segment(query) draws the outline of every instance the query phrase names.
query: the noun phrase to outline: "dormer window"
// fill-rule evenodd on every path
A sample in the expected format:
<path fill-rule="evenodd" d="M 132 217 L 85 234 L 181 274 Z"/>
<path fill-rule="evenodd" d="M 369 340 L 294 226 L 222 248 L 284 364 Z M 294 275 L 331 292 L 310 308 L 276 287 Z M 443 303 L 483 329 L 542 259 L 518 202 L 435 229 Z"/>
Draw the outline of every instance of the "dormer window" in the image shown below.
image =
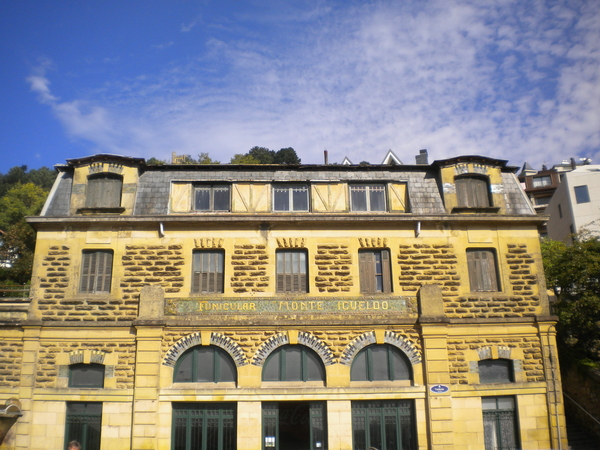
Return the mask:
<path fill-rule="evenodd" d="M 386 211 L 385 190 L 385 185 L 381 184 L 357 184 L 350 186 L 350 194 L 351 210 L 360 212 L 367 211 Z"/>
<path fill-rule="evenodd" d="M 114 174 L 104 173 L 89 177 L 88 182 L 86 200 L 86 208 L 119 208 L 121 205 L 121 197 L 123 180 L 121 176 Z"/>
<path fill-rule="evenodd" d="M 456 178 L 455 181 L 458 207 L 467 208 L 473 208 L 488 207 L 492 206 L 490 201 L 489 184 L 487 177 L 473 176 L 463 176 L 465 177 Z"/>

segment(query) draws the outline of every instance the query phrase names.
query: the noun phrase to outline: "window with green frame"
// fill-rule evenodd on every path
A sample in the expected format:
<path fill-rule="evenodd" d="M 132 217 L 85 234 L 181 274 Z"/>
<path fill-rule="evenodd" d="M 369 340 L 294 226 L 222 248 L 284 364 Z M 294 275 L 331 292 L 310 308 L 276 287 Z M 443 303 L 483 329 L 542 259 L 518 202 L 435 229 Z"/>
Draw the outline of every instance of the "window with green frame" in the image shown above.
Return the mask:
<path fill-rule="evenodd" d="M 237 372 L 235 364 L 230 355 L 221 348 L 214 346 L 196 346 L 189 349 L 178 359 L 174 372 L 174 382 L 235 382 L 237 377 Z"/>
<path fill-rule="evenodd" d="M 102 410 L 102 403 L 96 402 L 67 402 L 66 409 L 65 449 L 68 442 L 75 440 L 81 444 L 83 450 L 100 450 L 101 434 Z"/>
<path fill-rule="evenodd" d="M 417 439 L 414 414 L 414 402 L 410 400 L 393 400 L 371 401 L 352 401 L 352 426 L 353 450 L 365 450 L 374 448 L 380 450 L 417 450 Z"/>
<path fill-rule="evenodd" d="M 325 381 L 325 369 L 320 357 L 314 351 L 307 347 L 300 345 L 285 345 L 273 351 L 267 359 L 264 365 L 262 376 L 262 381 L 299 381 L 303 382 L 312 381 Z"/>
<path fill-rule="evenodd" d="M 177 450 L 236 450 L 236 405 L 232 403 L 216 403 L 173 403 L 172 449 Z"/>
<path fill-rule="evenodd" d="M 510 396 L 504 396 L 502 397 L 482 397 L 482 405 L 484 433 L 485 450 L 514 450 L 519 448 L 518 432 L 515 409 L 515 398 Z"/>
<path fill-rule="evenodd" d="M 104 384 L 105 366 L 101 364 L 86 364 L 83 363 L 79 364 L 74 364 L 69 366 L 69 387 L 78 388 L 103 388 Z"/>
<path fill-rule="evenodd" d="M 388 344 L 383 344 L 379 345 L 371 345 L 361 350 L 354 358 L 351 369 L 351 381 L 380 381 L 387 380 L 391 381 L 408 380 L 412 380 L 412 373 L 410 363 L 405 355 L 397 348 Z"/>

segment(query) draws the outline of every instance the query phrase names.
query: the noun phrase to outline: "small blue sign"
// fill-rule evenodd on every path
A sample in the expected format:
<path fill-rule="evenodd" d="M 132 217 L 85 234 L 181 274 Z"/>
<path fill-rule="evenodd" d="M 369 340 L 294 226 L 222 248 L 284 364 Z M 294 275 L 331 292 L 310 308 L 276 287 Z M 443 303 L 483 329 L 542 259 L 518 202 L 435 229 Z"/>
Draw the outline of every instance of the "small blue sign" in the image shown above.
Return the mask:
<path fill-rule="evenodd" d="M 434 393 L 439 394 L 445 393 L 449 391 L 449 386 L 441 384 L 437 384 L 430 387 L 430 391 Z"/>

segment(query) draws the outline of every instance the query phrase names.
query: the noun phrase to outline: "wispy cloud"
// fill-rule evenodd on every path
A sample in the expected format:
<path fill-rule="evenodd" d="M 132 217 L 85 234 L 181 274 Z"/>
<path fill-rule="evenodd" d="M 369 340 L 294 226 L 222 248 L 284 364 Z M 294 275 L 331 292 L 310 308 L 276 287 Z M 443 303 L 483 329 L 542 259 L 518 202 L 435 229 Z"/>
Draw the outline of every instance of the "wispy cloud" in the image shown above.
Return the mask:
<path fill-rule="evenodd" d="M 433 159 L 474 153 L 509 159 L 516 165 L 527 159 L 531 164 L 553 163 L 578 154 L 600 160 L 600 2 L 589 1 L 546 3 L 511 0 L 492 2 L 440 1 L 377 2 L 334 8 L 305 6 L 305 21 L 279 13 L 269 28 L 257 33 L 248 17 L 245 35 L 221 33 L 206 42 L 205 51 L 190 62 L 132 80 L 121 91 L 112 91 L 110 97 L 62 102 L 52 93 L 43 63 L 27 80 L 42 102 L 50 105 L 71 136 L 94 143 L 96 150 L 167 158 L 171 151 L 193 154 L 208 152 L 223 161 L 254 146 L 295 147 L 304 162 L 321 162 L 323 148 L 328 147 L 331 159 L 341 161 L 346 154 L 354 161 L 380 162 L 389 147 L 409 164 L 420 148 L 428 148 Z M 180 30 L 190 31 L 196 23 L 191 22 Z"/>

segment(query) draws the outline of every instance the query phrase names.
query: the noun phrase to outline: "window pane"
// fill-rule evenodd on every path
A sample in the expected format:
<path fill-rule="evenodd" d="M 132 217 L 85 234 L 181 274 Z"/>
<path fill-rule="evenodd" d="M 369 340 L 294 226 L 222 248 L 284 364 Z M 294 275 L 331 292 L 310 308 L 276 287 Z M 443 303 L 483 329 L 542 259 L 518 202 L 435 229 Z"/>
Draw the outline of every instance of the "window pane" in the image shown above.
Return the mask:
<path fill-rule="evenodd" d="M 235 364 L 230 356 L 226 354 L 222 351 L 219 351 L 217 355 L 219 359 L 219 366 L 220 368 L 218 381 L 223 382 L 232 382 L 236 380 L 236 369 Z"/>
<path fill-rule="evenodd" d="M 293 187 L 292 193 L 293 197 L 293 207 L 294 211 L 309 211 L 308 204 L 308 187 L 304 186 Z"/>
<path fill-rule="evenodd" d="M 507 383 L 513 381 L 512 372 L 513 372 L 512 361 L 504 359 L 496 359 L 494 360 L 483 360 L 478 362 L 479 369 L 480 383 Z"/>
<path fill-rule="evenodd" d="M 174 382 L 192 382 L 192 366 L 193 356 L 191 351 L 181 357 L 177 363 L 174 375 Z"/>
<path fill-rule="evenodd" d="M 385 190 L 383 186 L 370 186 L 370 211 L 385 211 Z"/>
<path fill-rule="evenodd" d="M 363 350 L 356 355 L 352 364 L 351 371 L 351 380 L 356 381 L 367 381 L 367 363 L 366 352 Z"/>
<path fill-rule="evenodd" d="M 263 381 L 280 381 L 280 361 L 281 353 L 278 351 L 274 351 L 268 358 L 263 369 Z"/>
<path fill-rule="evenodd" d="M 400 351 L 394 348 L 390 348 L 391 355 L 393 364 L 393 376 L 394 380 L 411 380 L 411 374 L 409 366 L 404 357 L 400 353 Z"/>
<path fill-rule="evenodd" d="M 76 364 L 70 366 L 70 372 L 69 387 L 90 388 L 102 388 L 104 383 L 105 366 L 100 364 Z"/>
<path fill-rule="evenodd" d="M 379 345 L 370 347 L 368 348 L 371 353 L 372 361 L 372 380 L 389 380 L 389 370 L 388 361 L 387 357 L 388 353 L 387 347 Z"/>
<path fill-rule="evenodd" d="M 306 350 L 307 364 L 307 381 L 324 381 L 325 379 L 324 367 L 321 360 L 317 354 L 311 351 Z"/>
<path fill-rule="evenodd" d="M 576 186 L 574 189 L 577 203 L 585 203 L 590 202 L 588 187 L 587 185 L 584 185 L 580 186 Z"/>
<path fill-rule="evenodd" d="M 196 188 L 195 209 L 202 211 L 206 211 L 210 210 L 210 188 Z"/>
<path fill-rule="evenodd" d="M 350 188 L 351 196 L 351 207 L 352 211 L 367 211 L 367 194 L 365 186 L 353 186 Z"/>
<path fill-rule="evenodd" d="M 286 346 L 285 349 L 285 381 L 302 381 L 302 348 L 295 346 Z"/>
<path fill-rule="evenodd" d="M 289 188 L 276 188 L 273 190 L 274 194 L 274 211 L 290 211 L 289 194 Z"/>
<path fill-rule="evenodd" d="M 214 188 L 214 206 L 213 210 L 218 211 L 229 211 L 229 186 L 219 186 Z"/>
<path fill-rule="evenodd" d="M 215 352 L 213 348 L 209 347 L 197 347 L 193 349 L 196 353 L 197 362 L 196 369 L 196 373 L 197 373 L 195 381 L 200 382 L 215 382 L 214 373 L 214 366 Z"/>

